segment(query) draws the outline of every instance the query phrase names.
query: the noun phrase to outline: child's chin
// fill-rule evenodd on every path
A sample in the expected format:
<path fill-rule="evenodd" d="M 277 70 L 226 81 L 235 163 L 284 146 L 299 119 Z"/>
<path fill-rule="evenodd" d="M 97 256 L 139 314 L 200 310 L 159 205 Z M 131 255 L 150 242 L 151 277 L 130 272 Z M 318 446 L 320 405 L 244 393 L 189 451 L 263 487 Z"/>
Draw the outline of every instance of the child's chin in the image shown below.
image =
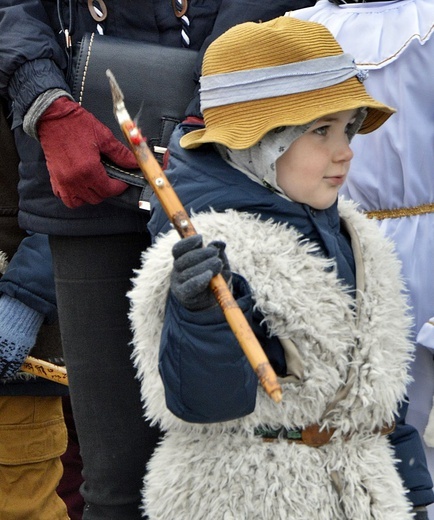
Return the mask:
<path fill-rule="evenodd" d="M 333 206 L 335 203 L 337 199 L 337 197 L 332 200 L 330 199 L 331 200 L 315 203 L 310 205 L 313 210 L 326 210 Z"/>

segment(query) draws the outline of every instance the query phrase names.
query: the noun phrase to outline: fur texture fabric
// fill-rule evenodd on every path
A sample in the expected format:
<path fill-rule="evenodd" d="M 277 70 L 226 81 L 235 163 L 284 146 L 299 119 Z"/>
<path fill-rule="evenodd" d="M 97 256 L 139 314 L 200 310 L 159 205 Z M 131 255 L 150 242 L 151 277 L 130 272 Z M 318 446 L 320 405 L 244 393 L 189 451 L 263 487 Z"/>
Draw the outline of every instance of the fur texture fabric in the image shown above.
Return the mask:
<path fill-rule="evenodd" d="M 164 388 L 158 372 L 159 344 L 173 261 L 171 248 L 179 238 L 174 230 L 161 237 L 145 252 L 130 293 L 131 305 L 130 317 L 134 334 L 133 357 L 140 381 L 146 416 L 166 432 L 150 463 L 143 491 L 144 508 L 151 520 L 210 520 L 288 520 L 408 520 L 412 518 L 411 507 L 394 464 L 393 453 L 386 437 L 372 431 L 390 422 L 409 381 L 408 366 L 412 358 L 412 347 L 408 339 L 409 318 L 400 277 L 400 267 L 390 242 L 381 237 L 376 224 L 360 214 L 351 202 L 340 201 L 340 213 L 351 235 L 357 269 L 357 290 L 356 311 L 352 310 L 353 299 L 342 290 L 334 271 L 326 270 L 331 261 L 313 254 L 316 246 L 301 239 L 294 229 L 231 210 L 224 213 L 203 213 L 193 217 L 194 224 L 206 242 L 223 239 L 232 271 L 243 275 L 251 286 L 256 304 L 264 315 L 271 333 L 295 342 L 304 364 L 304 378 L 301 384 L 282 381 L 283 401 L 275 404 L 258 385 L 257 403 L 253 413 L 237 420 L 206 425 L 183 422 L 168 411 L 165 405 Z M 285 441 L 267 442 L 253 435 L 256 426 L 299 428 L 321 421 L 321 425 L 337 429 L 330 442 L 318 449 Z M 336 400 L 338 393 L 346 385 L 350 391 Z"/>

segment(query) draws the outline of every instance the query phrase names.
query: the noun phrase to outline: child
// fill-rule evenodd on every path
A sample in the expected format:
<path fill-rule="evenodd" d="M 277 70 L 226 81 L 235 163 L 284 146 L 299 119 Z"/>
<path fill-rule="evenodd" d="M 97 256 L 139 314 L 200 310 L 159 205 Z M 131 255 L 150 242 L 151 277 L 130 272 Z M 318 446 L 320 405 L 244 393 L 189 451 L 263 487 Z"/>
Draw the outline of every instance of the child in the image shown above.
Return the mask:
<path fill-rule="evenodd" d="M 362 84 L 363 74 L 322 25 L 283 17 L 264 23 L 246 23 L 235 26 L 212 43 L 205 54 L 201 82 L 201 105 L 206 126 L 180 125 L 172 140 L 168 176 L 189 213 L 200 235 L 180 240 L 156 201 L 150 225 L 156 244 L 145 253 L 131 293 L 131 318 L 134 331 L 134 354 L 147 415 L 166 432 L 150 463 L 144 490 L 144 506 L 151 520 L 231 519 L 404 520 L 413 518 L 386 433 L 393 429 L 393 420 L 408 381 L 407 370 L 412 350 L 407 338 L 409 324 L 399 278 L 399 267 L 390 243 L 380 237 L 376 224 L 363 217 L 351 202 L 338 201 L 338 191 L 346 176 L 352 156 L 349 144 L 353 134 L 374 131 L 395 111 L 369 97 Z M 278 404 L 265 394 L 207 285 L 210 277 L 221 271 L 279 377 L 284 395 Z M 322 432 L 320 444 L 313 446 L 305 434 L 315 428 Z"/>

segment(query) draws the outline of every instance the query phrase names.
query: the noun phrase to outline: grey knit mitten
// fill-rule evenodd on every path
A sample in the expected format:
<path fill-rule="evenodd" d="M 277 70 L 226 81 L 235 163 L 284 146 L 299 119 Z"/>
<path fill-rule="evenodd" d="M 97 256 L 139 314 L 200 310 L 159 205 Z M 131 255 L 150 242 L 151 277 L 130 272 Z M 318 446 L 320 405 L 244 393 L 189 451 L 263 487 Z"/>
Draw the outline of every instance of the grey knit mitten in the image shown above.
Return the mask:
<path fill-rule="evenodd" d="M 210 279 L 220 272 L 228 283 L 231 277 L 231 272 L 225 252 L 226 243 L 219 241 L 214 241 L 204 248 L 202 235 L 194 235 L 176 242 L 172 250 L 174 258 L 174 267 L 171 278 L 171 291 L 178 301 L 186 308 L 192 311 L 204 310 L 217 304 L 215 297 L 209 287 Z"/>

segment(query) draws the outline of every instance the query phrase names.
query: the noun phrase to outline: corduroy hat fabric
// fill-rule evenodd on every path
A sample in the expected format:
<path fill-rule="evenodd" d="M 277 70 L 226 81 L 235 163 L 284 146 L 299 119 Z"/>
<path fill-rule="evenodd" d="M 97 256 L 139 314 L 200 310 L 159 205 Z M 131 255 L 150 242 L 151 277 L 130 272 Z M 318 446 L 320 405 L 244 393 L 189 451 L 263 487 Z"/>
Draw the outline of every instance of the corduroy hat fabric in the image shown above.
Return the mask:
<path fill-rule="evenodd" d="M 303 125 L 334 112 L 367 107 L 368 113 L 358 133 L 369 133 L 382 125 L 395 110 L 377 101 L 368 95 L 359 77 L 354 76 L 323 88 L 238 102 L 231 102 L 203 108 L 205 128 L 188 133 L 181 138 L 181 146 L 188 149 L 197 147 L 204 143 L 219 143 L 233 149 L 245 149 L 255 145 L 268 131 L 281 126 Z M 325 58 L 343 55 L 343 50 L 327 28 L 315 22 L 305 21 L 290 17 L 280 17 L 265 23 L 248 22 L 234 26 L 214 41 L 208 48 L 205 54 L 202 67 L 202 79 L 224 74 L 300 63 Z M 292 79 L 288 75 L 288 83 Z"/>

